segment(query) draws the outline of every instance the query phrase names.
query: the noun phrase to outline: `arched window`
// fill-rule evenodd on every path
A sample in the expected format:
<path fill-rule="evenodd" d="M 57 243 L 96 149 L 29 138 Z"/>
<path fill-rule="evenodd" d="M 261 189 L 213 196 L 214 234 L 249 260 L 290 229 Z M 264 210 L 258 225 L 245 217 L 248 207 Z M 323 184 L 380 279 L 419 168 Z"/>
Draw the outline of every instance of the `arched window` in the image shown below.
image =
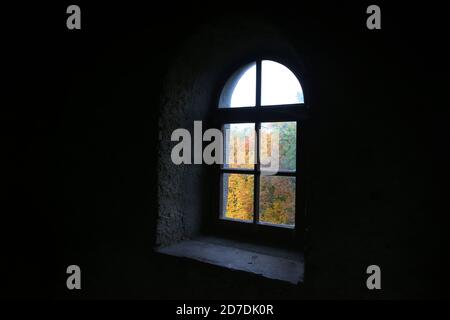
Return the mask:
<path fill-rule="evenodd" d="M 304 205 L 299 176 L 301 163 L 299 155 L 299 143 L 301 126 L 306 116 L 306 108 L 303 91 L 299 78 L 291 69 L 276 61 L 261 59 L 245 65 L 233 73 L 224 84 L 218 102 L 217 111 L 224 138 L 224 164 L 220 166 L 219 223 L 249 223 L 259 228 L 276 227 L 284 227 L 288 229 L 295 229 L 299 222 Z"/>
<path fill-rule="evenodd" d="M 253 62 L 239 69 L 229 78 L 222 91 L 219 102 L 219 108 L 226 108 L 253 107 L 260 106 L 281 105 L 300 104 L 304 103 L 303 91 L 299 81 L 292 71 L 283 65 L 277 62 L 269 60 L 263 60 L 259 63 Z M 257 70 L 261 70 L 259 78 Z M 258 92 L 258 86 L 260 89 L 260 95 Z"/>

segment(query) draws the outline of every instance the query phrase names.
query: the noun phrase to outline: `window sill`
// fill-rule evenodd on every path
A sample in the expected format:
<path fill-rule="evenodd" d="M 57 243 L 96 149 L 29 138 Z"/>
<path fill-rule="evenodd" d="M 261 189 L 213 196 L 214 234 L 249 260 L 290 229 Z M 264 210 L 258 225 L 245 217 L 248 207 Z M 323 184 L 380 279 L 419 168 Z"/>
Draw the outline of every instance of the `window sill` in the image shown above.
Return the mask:
<path fill-rule="evenodd" d="M 162 248 L 158 248 L 156 251 L 163 254 L 191 259 L 223 267 L 228 269 L 248 272 L 260 275 L 267 278 L 279 280 L 295 284 L 303 282 L 304 268 L 304 262 L 303 255 L 298 252 L 294 252 L 265 246 L 255 245 L 232 241 L 220 238 L 208 237 L 199 237 L 192 240 L 186 240 L 176 244 Z"/>

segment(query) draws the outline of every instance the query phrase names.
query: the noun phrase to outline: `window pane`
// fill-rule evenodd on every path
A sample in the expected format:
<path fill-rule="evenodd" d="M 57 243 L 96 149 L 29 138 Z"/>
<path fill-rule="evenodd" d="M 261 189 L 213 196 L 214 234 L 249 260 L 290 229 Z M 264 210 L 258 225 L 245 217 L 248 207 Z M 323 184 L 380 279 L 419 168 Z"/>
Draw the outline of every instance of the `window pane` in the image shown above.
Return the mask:
<path fill-rule="evenodd" d="M 219 101 L 219 107 L 223 108 L 250 107 L 256 106 L 256 63 L 254 62 L 241 68 L 232 75 L 223 88 Z"/>
<path fill-rule="evenodd" d="M 260 222 L 270 223 L 274 224 L 295 225 L 295 186 L 296 182 L 295 177 L 279 176 L 261 176 L 260 185 Z"/>
<path fill-rule="evenodd" d="M 295 75 L 286 67 L 279 63 L 268 60 L 262 60 L 261 77 L 262 81 L 261 86 L 261 105 L 295 104 L 300 103 L 304 103 L 303 91 L 299 81 Z"/>
<path fill-rule="evenodd" d="M 224 173 L 222 181 L 222 206 L 223 217 L 233 219 L 253 221 L 254 187 L 254 176 L 247 174 L 230 174 Z"/>
<path fill-rule="evenodd" d="M 285 170 L 296 171 L 296 134 L 297 136 L 296 122 L 266 122 L 261 124 L 260 137 L 260 152 L 261 170 L 269 170 L 274 171 Z"/>
<path fill-rule="evenodd" d="M 255 123 L 240 123 L 238 124 L 225 124 L 224 127 L 224 168 L 238 168 L 253 169 L 255 161 Z"/>

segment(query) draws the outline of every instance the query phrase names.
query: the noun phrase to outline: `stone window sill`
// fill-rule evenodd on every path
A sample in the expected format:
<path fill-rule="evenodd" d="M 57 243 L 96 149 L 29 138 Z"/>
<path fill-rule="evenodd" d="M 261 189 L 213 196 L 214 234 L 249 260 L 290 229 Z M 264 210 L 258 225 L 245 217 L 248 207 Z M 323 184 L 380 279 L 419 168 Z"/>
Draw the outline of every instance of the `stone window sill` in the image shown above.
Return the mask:
<path fill-rule="evenodd" d="M 156 251 L 162 254 L 191 259 L 223 267 L 229 269 L 253 273 L 270 279 L 274 279 L 296 284 L 303 282 L 304 268 L 304 259 L 302 253 L 284 250 L 276 248 L 249 244 L 218 238 L 211 237 L 198 237 L 191 240 L 186 240 L 176 244 L 157 249 Z"/>

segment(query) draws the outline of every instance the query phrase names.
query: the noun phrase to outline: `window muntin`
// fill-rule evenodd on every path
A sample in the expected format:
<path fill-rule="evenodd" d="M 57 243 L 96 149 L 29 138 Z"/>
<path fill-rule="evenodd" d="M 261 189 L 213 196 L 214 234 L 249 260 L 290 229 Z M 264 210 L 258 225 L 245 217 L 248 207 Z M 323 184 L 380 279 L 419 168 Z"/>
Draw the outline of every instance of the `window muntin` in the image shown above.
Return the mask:
<path fill-rule="evenodd" d="M 295 227 L 296 142 L 297 132 L 297 124 L 294 120 L 287 122 L 277 122 L 224 124 L 225 138 L 224 145 L 226 160 L 221 170 L 222 218 L 249 222 L 288 226 Z M 256 135 L 259 142 L 256 145 L 256 151 L 259 155 L 260 162 L 254 163 L 247 163 L 252 158 L 251 154 L 254 149 L 248 145 L 243 147 L 250 139 L 245 139 L 245 135 L 251 137 Z M 270 162 L 273 158 L 273 150 L 277 150 L 277 169 L 275 175 L 266 175 L 265 169 L 262 163 L 266 163 L 273 169 Z M 236 151 L 232 157 L 227 149 L 237 150 L 226 146 L 234 143 L 242 154 L 237 160 L 246 160 L 236 165 Z M 237 135 L 227 134 L 230 128 L 239 128 L 240 134 L 241 144 L 236 143 Z M 254 135 L 250 132 L 255 128 L 257 129 Z M 232 160 L 232 164 L 227 162 Z"/>
<path fill-rule="evenodd" d="M 233 74 L 224 87 L 219 100 L 222 128 L 224 135 L 224 147 L 225 163 L 220 167 L 221 187 L 221 219 L 275 226 L 295 227 L 298 185 L 297 166 L 297 129 L 298 123 L 297 112 L 292 109 L 304 104 L 303 91 L 299 81 L 292 71 L 278 62 L 267 60 L 259 60 L 241 68 Z"/>

